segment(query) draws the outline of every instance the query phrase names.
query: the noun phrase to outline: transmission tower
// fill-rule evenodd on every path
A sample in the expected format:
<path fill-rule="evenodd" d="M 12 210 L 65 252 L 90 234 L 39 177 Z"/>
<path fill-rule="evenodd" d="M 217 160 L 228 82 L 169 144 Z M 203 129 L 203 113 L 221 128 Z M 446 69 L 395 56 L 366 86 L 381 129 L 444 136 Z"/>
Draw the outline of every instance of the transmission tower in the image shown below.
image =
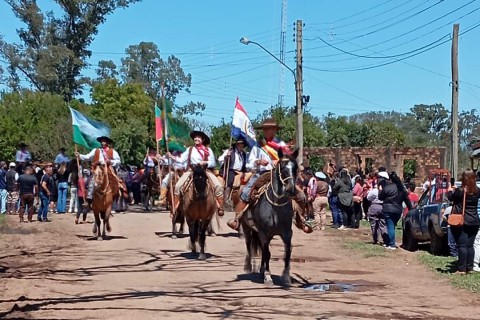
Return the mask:
<path fill-rule="evenodd" d="M 285 54 L 287 23 L 287 0 L 282 0 L 281 24 L 280 48 L 280 60 L 285 64 Z M 283 106 L 284 102 L 285 78 L 285 69 L 284 65 L 280 64 L 279 86 L 278 103 L 279 106 Z"/>

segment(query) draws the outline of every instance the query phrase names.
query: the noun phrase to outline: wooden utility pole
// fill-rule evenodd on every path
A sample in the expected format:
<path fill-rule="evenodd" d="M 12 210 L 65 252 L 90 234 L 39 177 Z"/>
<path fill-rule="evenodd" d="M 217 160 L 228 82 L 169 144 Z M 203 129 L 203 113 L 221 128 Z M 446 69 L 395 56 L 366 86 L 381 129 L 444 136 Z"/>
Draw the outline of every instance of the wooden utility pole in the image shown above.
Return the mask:
<path fill-rule="evenodd" d="M 457 179 L 458 175 L 458 145 L 459 141 L 458 132 L 458 95 L 459 91 L 458 68 L 458 44 L 459 24 L 454 24 L 453 29 L 452 48 L 451 53 L 452 75 L 452 109 L 451 113 L 452 129 L 452 137 L 451 164 L 452 178 Z"/>
<path fill-rule="evenodd" d="M 296 20 L 296 70 L 295 79 L 296 101 L 296 145 L 299 150 L 299 154 L 297 160 L 299 164 L 303 164 L 303 72 L 302 68 L 303 52 L 302 46 L 303 22 L 302 20 Z"/>

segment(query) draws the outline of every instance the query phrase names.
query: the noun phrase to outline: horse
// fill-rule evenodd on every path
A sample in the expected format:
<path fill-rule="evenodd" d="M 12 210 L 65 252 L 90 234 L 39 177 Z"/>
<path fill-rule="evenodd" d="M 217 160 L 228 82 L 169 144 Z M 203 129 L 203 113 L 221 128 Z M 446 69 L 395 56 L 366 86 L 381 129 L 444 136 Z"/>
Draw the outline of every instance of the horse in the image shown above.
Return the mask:
<path fill-rule="evenodd" d="M 197 253 L 196 242 L 198 240 L 200 247 L 199 260 L 205 260 L 206 258 L 205 250 L 206 234 L 208 227 L 213 217 L 217 210 L 217 206 L 216 199 L 213 188 L 210 184 L 207 177 L 206 170 L 203 166 L 198 165 L 193 167 L 191 181 L 183 195 L 181 202 L 182 209 L 185 214 L 187 223 L 189 227 L 190 243 L 190 248 L 193 253 Z"/>
<path fill-rule="evenodd" d="M 292 248 L 291 241 L 293 231 L 292 230 L 293 208 L 291 199 L 297 192 L 295 185 L 297 177 L 298 166 L 296 159 L 298 152 L 298 148 L 291 156 L 284 157 L 282 150 L 277 151 L 280 159 L 278 163 L 271 172 L 271 182 L 268 183 L 265 192 L 261 194 L 257 202 L 249 208 L 252 217 L 248 218 L 249 212 L 246 212 L 241 219 L 241 224 L 244 232 L 247 252 L 245 257 L 244 270 L 248 273 L 252 273 L 252 254 L 262 253 L 260 273 L 265 284 L 271 285 L 273 283 L 270 272 L 269 265 L 271 255 L 269 248 L 270 243 L 273 237 L 277 235 L 283 240 L 285 253 L 284 254 L 284 269 L 282 274 L 282 278 L 285 286 L 289 286 L 291 282 L 290 277 L 290 261 Z M 249 223 L 249 219 L 253 220 L 254 226 Z"/>
<path fill-rule="evenodd" d="M 171 180 L 172 190 L 168 185 L 166 196 L 168 209 L 171 213 L 172 219 L 172 234 L 171 238 L 176 240 L 177 236 L 177 224 L 181 224 L 179 229 L 178 234 L 183 234 L 184 230 L 185 220 L 185 215 L 182 207 L 180 205 L 175 213 L 173 211 L 173 188 L 178 180 L 179 179 L 179 175 L 177 170 L 169 172 L 172 176 Z"/>
<path fill-rule="evenodd" d="M 145 189 L 144 193 L 143 206 L 145 211 L 152 211 L 152 208 L 154 204 L 154 196 L 159 194 L 160 190 L 160 186 L 161 182 L 158 173 L 159 168 L 157 166 L 155 169 L 150 171 L 146 179 Z"/>
<path fill-rule="evenodd" d="M 115 200 L 119 197 L 119 189 L 118 182 L 111 168 L 101 164 L 98 164 L 95 169 L 93 178 L 94 180 L 94 189 L 92 205 L 95 221 L 92 232 L 97 236 L 97 240 L 103 239 L 107 239 L 106 232 L 111 232 L 111 227 L 109 221 L 111 215 L 112 205 Z M 101 234 L 100 228 L 101 222 L 100 217 L 103 221 L 103 231 Z"/>

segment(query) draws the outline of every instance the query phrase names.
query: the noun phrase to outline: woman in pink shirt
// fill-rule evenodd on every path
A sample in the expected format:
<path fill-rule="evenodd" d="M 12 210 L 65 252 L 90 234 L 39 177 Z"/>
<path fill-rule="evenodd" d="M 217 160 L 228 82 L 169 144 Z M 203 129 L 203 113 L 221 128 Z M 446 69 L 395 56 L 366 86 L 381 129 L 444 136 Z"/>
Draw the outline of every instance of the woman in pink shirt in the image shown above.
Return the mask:
<path fill-rule="evenodd" d="M 356 229 L 358 229 L 360 225 L 360 220 L 361 222 L 363 214 L 362 211 L 362 205 L 364 193 L 363 183 L 363 179 L 359 176 L 358 175 L 355 179 L 355 185 L 352 192 L 353 192 L 353 203 L 354 201 L 353 209 L 354 217 L 353 215 L 352 227 Z"/>

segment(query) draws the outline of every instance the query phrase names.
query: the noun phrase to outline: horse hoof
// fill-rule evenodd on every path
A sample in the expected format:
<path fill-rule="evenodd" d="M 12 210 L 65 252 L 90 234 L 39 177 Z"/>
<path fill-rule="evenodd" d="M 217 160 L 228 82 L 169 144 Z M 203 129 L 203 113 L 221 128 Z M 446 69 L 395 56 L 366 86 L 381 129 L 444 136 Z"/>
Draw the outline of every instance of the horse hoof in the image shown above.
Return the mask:
<path fill-rule="evenodd" d="M 177 236 L 174 234 L 172 234 L 171 239 L 177 239 Z"/>
<path fill-rule="evenodd" d="M 290 276 L 284 276 L 286 277 L 282 277 L 284 286 L 286 287 L 290 287 L 291 285 L 291 280 Z"/>
<path fill-rule="evenodd" d="M 213 232 L 209 235 L 212 237 L 216 237 L 217 235 L 217 234 Z"/>
<path fill-rule="evenodd" d="M 100 241 L 104 239 L 100 236 L 97 236 L 97 241 Z"/>
<path fill-rule="evenodd" d="M 97 226 L 94 224 L 92 231 L 92 232 L 95 236 L 97 233 Z"/>
<path fill-rule="evenodd" d="M 178 233 L 178 234 L 183 235 L 184 231 L 182 230 L 181 229 Z"/>
<path fill-rule="evenodd" d="M 200 253 L 198 259 L 198 260 L 205 261 L 206 259 L 206 254 L 204 253 Z"/>
<path fill-rule="evenodd" d="M 108 240 L 108 236 L 106 235 L 102 235 L 102 240 Z"/>
<path fill-rule="evenodd" d="M 270 275 L 265 275 L 264 278 L 264 284 L 270 286 L 274 285 L 273 284 L 273 281 Z"/>

